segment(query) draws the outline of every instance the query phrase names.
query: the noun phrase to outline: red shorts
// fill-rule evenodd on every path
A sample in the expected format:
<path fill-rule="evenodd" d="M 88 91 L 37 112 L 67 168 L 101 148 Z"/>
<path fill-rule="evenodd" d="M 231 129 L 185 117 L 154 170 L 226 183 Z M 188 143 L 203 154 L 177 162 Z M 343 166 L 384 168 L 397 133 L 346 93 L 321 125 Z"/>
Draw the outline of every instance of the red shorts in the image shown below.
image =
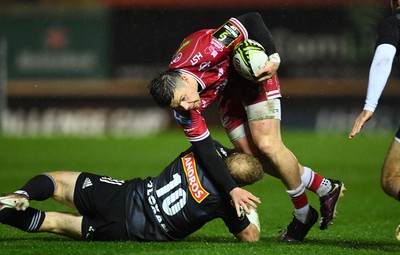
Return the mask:
<path fill-rule="evenodd" d="M 222 123 L 227 132 L 229 132 L 248 121 L 245 107 L 251 105 L 264 101 L 282 97 L 281 96 L 278 75 L 276 74 L 270 79 L 262 83 L 254 83 L 245 79 L 238 75 L 232 74 L 228 83 L 223 92 L 218 96 L 218 109 Z"/>

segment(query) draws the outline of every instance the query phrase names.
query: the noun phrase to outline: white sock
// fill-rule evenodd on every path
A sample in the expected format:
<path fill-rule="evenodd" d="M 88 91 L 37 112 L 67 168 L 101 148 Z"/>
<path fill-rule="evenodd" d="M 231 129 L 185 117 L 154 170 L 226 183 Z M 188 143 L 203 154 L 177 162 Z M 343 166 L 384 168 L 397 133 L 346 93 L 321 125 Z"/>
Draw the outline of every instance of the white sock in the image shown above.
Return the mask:
<path fill-rule="evenodd" d="M 329 193 L 332 188 L 332 182 L 327 179 L 325 177 L 317 190 L 317 192 L 316 192 L 320 197 L 324 196 L 328 193 Z"/>
<path fill-rule="evenodd" d="M 308 203 L 307 205 L 301 208 L 297 209 L 295 209 L 295 217 L 300 221 L 305 224 L 306 224 L 308 217 L 308 213 L 309 215 L 310 207 Z"/>
<path fill-rule="evenodd" d="M 304 171 L 302 175 L 301 176 L 301 180 L 303 184 L 306 188 L 309 188 L 311 185 L 314 179 L 314 175 L 315 175 L 314 171 L 312 171 L 312 169 L 308 167 L 304 166 Z"/>

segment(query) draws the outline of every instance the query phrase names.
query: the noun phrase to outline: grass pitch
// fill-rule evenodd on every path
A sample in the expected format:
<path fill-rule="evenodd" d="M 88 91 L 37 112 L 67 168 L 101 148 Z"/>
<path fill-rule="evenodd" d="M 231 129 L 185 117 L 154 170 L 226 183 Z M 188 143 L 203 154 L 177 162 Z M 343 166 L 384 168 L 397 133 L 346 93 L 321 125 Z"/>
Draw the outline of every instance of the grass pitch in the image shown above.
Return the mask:
<path fill-rule="evenodd" d="M 280 232 L 292 219 L 292 205 L 280 181 L 266 175 L 263 180 L 247 188 L 263 200 L 258 210 L 261 222 L 261 241 L 254 244 L 238 243 L 229 232 L 221 220 L 215 220 L 183 241 L 170 243 L 132 242 L 91 242 L 75 241 L 62 237 L 45 233 L 28 234 L 4 225 L 0 225 L 0 254 L 39 254 L 43 255 L 64 254 L 175 254 L 301 254 L 400 254 L 400 243 L 394 237 L 395 229 L 400 222 L 399 213 L 399 203 L 384 194 L 380 186 L 380 169 L 394 132 L 390 133 L 361 135 L 350 141 L 345 133 L 325 134 L 317 134 L 313 132 L 283 131 L 284 142 L 294 153 L 302 164 L 310 167 L 325 177 L 341 179 L 344 183 L 347 189 L 338 206 L 338 216 L 329 230 L 321 231 L 317 226 L 313 227 L 303 243 L 294 245 L 280 244 L 275 241 Z M 31 177 L 42 172 L 63 170 L 76 171 L 85 171 L 108 175 L 121 179 L 151 176 L 157 175 L 167 164 L 189 145 L 180 131 L 170 131 L 151 137 L 138 138 L 132 137 L 117 138 L 113 137 L 85 138 L 60 137 L 56 138 L 0 138 L 0 193 L 8 193 L 20 187 Z M 32 206 L 48 211 L 54 210 L 65 211 L 71 210 L 50 201 L 32 202 Z M 218 129 L 213 131 L 213 136 L 227 146 L 229 143 L 224 133 Z M 316 194 L 308 192 L 309 201 L 316 209 L 320 208 Z"/>

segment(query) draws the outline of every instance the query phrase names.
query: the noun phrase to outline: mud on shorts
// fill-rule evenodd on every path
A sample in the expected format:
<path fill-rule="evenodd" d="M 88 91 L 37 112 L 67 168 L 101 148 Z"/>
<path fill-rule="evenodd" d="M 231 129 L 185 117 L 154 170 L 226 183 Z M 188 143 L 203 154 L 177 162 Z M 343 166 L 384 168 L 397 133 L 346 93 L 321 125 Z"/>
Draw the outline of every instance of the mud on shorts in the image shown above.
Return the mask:
<path fill-rule="evenodd" d="M 125 221 L 125 191 L 127 186 L 127 182 L 120 180 L 116 180 L 109 177 L 86 173 L 82 173 L 77 180 L 74 193 L 74 202 L 80 214 L 83 215 L 82 228 L 82 236 L 84 240 L 93 241 L 109 241 L 128 240 Z"/>
<path fill-rule="evenodd" d="M 241 137 L 245 136 L 248 128 L 248 122 L 256 120 L 269 119 L 281 119 L 280 97 L 281 97 L 278 75 L 276 74 L 270 79 L 262 83 L 254 83 L 232 73 L 228 84 L 218 98 L 218 109 L 222 123 L 231 141 L 234 141 Z"/>

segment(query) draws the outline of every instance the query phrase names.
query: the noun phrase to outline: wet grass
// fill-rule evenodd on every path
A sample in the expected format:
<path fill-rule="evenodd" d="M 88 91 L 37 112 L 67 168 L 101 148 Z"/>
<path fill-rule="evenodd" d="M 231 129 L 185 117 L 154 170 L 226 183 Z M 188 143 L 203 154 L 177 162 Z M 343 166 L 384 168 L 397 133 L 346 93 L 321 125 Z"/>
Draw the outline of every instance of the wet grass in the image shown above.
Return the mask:
<path fill-rule="evenodd" d="M 86 254 L 250 254 L 400 254 L 400 244 L 394 237 L 394 230 L 400 222 L 399 215 L 399 203 L 385 195 L 380 187 L 380 169 L 386 152 L 393 137 L 392 133 L 363 134 L 350 142 L 344 133 L 317 134 L 309 131 L 289 131 L 283 131 L 285 144 L 293 151 L 301 163 L 310 167 L 324 176 L 342 180 L 348 189 L 338 206 L 338 217 L 328 230 L 322 231 L 316 226 L 312 228 L 303 244 L 292 245 L 280 244 L 275 241 L 280 232 L 291 220 L 292 206 L 280 181 L 269 176 L 247 189 L 261 197 L 262 202 L 258 210 L 260 216 L 262 235 L 260 242 L 253 244 L 238 243 L 220 220 L 215 220 L 183 241 L 171 243 L 129 242 L 79 242 L 47 233 L 29 234 L 0 224 L 0 254 Z M 190 145 L 179 131 L 169 131 L 153 137 L 108 137 L 88 138 L 66 137 L 16 138 L 0 137 L 0 193 L 7 193 L 20 187 L 31 177 L 39 173 L 58 170 L 85 171 L 109 175 L 121 179 L 125 179 L 157 175 L 169 162 Z M 36 207 L 45 210 L 67 210 L 51 201 L 31 203 Z M 223 132 L 215 129 L 212 136 L 228 146 L 229 143 Z M 309 201 L 315 208 L 319 207 L 317 196 L 308 192 Z"/>

